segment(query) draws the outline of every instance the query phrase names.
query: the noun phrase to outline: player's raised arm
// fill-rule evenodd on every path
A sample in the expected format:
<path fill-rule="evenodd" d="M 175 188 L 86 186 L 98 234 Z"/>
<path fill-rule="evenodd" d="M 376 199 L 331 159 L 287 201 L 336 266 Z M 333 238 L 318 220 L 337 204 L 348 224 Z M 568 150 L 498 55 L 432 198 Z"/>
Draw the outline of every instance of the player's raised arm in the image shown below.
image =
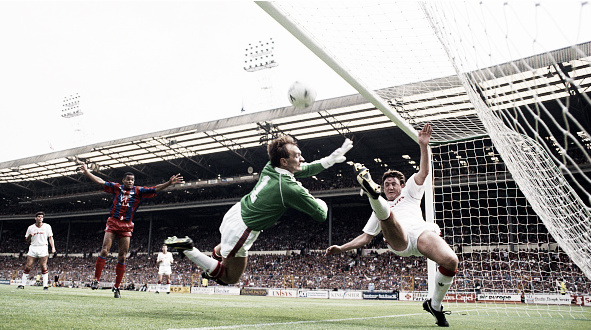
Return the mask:
<path fill-rule="evenodd" d="M 79 168 L 79 170 L 85 174 L 90 180 L 98 184 L 103 185 L 105 184 L 105 180 L 104 180 L 97 176 L 91 173 L 89 169 L 87 167 L 85 163 L 82 163 Z"/>
<path fill-rule="evenodd" d="M 184 182 L 183 175 L 182 177 L 180 173 L 177 174 L 172 176 L 171 177 L 167 182 L 160 184 L 156 185 L 155 188 L 156 191 L 160 191 L 172 185 L 179 183 L 183 183 Z"/>
<path fill-rule="evenodd" d="M 429 163 L 429 151 L 428 146 L 432 133 L 432 129 L 431 125 L 427 123 L 419 133 L 418 137 L 418 141 L 420 148 L 421 157 L 420 159 L 419 170 L 415 176 L 415 181 L 418 185 L 422 185 L 429 173 L 430 166 Z"/>

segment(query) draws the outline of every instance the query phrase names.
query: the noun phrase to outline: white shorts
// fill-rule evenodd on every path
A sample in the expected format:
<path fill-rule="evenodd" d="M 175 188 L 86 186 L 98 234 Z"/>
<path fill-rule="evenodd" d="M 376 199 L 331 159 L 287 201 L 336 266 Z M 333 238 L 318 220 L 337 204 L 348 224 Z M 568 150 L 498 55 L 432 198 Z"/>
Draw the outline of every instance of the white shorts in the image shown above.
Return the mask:
<path fill-rule="evenodd" d="M 248 257 L 248 250 L 249 250 L 258 237 L 261 231 L 253 231 L 246 226 L 241 216 L 241 210 L 240 201 L 230 208 L 230 210 L 225 215 L 219 229 L 221 234 L 221 256 L 225 258 L 230 257 Z"/>
<path fill-rule="evenodd" d="M 48 250 L 48 246 L 46 245 L 30 245 L 29 248 L 27 255 L 34 258 L 41 258 L 45 257 L 49 255 Z"/>
<path fill-rule="evenodd" d="M 172 273 L 171 266 L 165 266 L 163 267 L 159 267 L 158 275 L 165 275 L 170 276 Z"/>
<path fill-rule="evenodd" d="M 392 249 L 388 243 L 387 245 L 389 250 L 398 255 L 403 257 L 414 256 L 423 256 L 419 251 L 417 247 L 417 242 L 419 237 L 423 232 L 427 231 L 431 231 L 440 236 L 441 231 L 438 225 L 434 223 L 428 222 L 423 222 L 416 221 L 412 223 L 405 223 L 401 225 L 406 229 L 408 237 L 408 243 L 406 249 L 402 251 L 397 251 Z"/>

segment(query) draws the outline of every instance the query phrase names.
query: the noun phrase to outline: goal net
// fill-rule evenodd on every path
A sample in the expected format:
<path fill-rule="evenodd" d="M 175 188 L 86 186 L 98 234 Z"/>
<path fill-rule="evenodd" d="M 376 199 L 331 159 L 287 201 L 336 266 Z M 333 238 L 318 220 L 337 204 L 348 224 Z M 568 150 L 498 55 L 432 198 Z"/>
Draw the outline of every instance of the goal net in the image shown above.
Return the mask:
<path fill-rule="evenodd" d="M 427 219 L 442 226 L 445 240 L 458 252 L 461 263 L 459 273 L 447 299 L 456 301 L 477 299 L 482 302 L 527 303 L 526 311 L 573 312 L 569 299 L 580 300 L 590 295 L 591 263 L 591 114 L 589 87 L 591 83 L 591 4 L 585 2 L 468 2 L 444 1 L 422 2 L 256 2 L 261 7 L 415 140 L 418 131 L 427 121 L 435 127 L 432 139 L 433 165 L 433 204 L 427 193 Z"/>

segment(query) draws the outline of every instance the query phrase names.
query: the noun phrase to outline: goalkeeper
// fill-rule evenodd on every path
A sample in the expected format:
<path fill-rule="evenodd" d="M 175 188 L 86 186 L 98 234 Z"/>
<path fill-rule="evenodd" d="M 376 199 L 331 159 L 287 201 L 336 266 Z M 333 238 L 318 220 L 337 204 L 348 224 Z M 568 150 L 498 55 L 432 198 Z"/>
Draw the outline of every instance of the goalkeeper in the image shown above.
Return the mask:
<path fill-rule="evenodd" d="M 300 150 L 293 138 L 289 136 L 282 136 L 272 141 L 268 146 L 269 161 L 265 166 L 254 189 L 231 208 L 225 215 L 219 229 L 221 234 L 221 243 L 214 248 L 211 257 L 204 254 L 194 246 L 191 238 L 187 237 L 183 238 L 169 237 L 164 243 L 184 254 L 204 271 L 204 276 L 221 284 L 233 284 L 238 282 L 246 268 L 249 249 L 259 236 L 260 232 L 273 226 L 288 208 L 292 208 L 311 216 L 315 221 L 322 222 L 326 220 L 328 207 L 325 202 L 312 196 L 296 179 L 315 175 L 337 163 L 346 161 L 345 154 L 353 147 L 352 140 L 346 139 L 342 146 L 328 156 L 309 164 L 305 163 Z"/>
<path fill-rule="evenodd" d="M 421 155 L 419 171 L 413 175 L 406 181 L 405 176 L 399 171 L 389 170 L 383 174 L 382 181 L 385 199 L 380 196 L 381 192 L 380 186 L 372 180 L 368 170 L 362 164 L 355 164 L 357 179 L 368 195 L 373 212 L 362 233 L 351 241 L 342 245 L 334 245 L 327 248 L 326 255 L 338 254 L 350 250 L 359 248 L 369 243 L 381 231 L 390 250 L 400 256 L 425 256 L 439 265 L 435 277 L 436 283 L 433 296 L 423 303 L 423 308 L 435 317 L 437 326 L 449 327 L 441 303 L 455 276 L 459 262 L 457 256 L 448 244 L 440 236 L 440 229 L 436 224 L 424 222 L 420 205 L 424 192 L 423 185 L 429 173 L 429 161 L 428 146 L 432 133 L 432 127 L 427 123 L 418 135 L 418 142 L 420 147 Z"/>

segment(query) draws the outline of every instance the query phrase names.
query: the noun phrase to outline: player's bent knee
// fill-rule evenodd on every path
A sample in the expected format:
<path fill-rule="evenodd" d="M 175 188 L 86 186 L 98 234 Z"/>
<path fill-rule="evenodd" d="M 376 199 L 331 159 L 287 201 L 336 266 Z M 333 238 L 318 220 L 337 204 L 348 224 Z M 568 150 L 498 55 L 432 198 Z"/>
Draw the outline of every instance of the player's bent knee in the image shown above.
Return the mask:
<path fill-rule="evenodd" d="M 456 272 L 458 268 L 459 264 L 459 260 L 457 256 L 458 255 L 452 254 L 445 258 L 445 260 L 439 265 L 441 266 L 452 272 Z"/>

